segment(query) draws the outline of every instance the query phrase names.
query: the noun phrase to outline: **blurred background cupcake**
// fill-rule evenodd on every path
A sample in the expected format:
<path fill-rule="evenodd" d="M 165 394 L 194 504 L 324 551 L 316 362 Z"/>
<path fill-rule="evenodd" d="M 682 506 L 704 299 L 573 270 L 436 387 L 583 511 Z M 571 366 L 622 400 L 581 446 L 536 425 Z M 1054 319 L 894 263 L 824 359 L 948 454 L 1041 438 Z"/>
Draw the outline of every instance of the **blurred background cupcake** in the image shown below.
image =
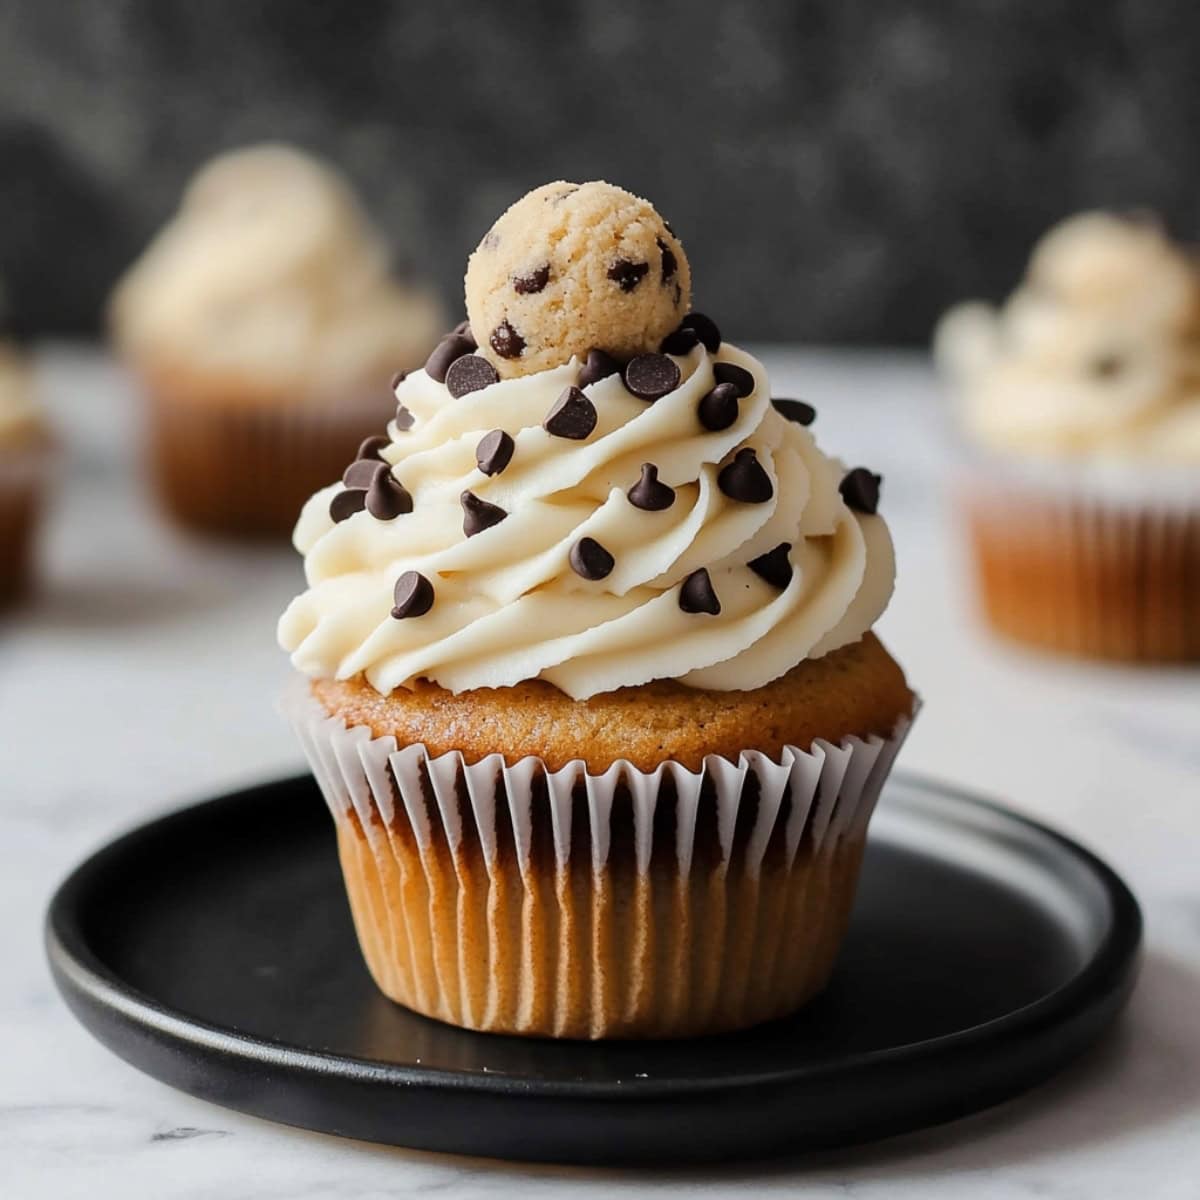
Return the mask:
<path fill-rule="evenodd" d="M 35 401 L 32 370 L 23 353 L 10 343 L 0 340 L 0 607 L 7 607 L 24 595 L 30 585 L 34 556 L 34 538 L 41 510 L 51 442 L 47 425 Z"/>
<path fill-rule="evenodd" d="M 218 156 L 194 177 L 175 216 L 118 284 L 112 296 L 109 318 L 119 351 L 140 379 L 147 401 L 149 466 L 159 495 L 172 515 L 187 526 L 224 534 L 286 535 L 307 495 L 342 467 L 362 440 L 385 422 L 393 407 L 390 376 L 423 360 L 443 324 L 439 305 L 426 294 L 398 283 L 390 271 L 388 252 L 345 182 L 328 166 L 288 146 L 267 143 Z"/>
<path fill-rule="evenodd" d="M 966 444 L 970 467 L 964 489 L 974 566 L 985 617 L 1001 633 L 1048 649 L 1122 660 L 1180 660 L 1200 658 L 1200 277 L 1192 254 L 1172 242 L 1153 218 L 1088 211 L 1057 225 L 1036 245 L 1023 282 L 1000 308 L 974 302 L 951 309 L 936 327 L 935 357 L 954 394 L 956 423 Z"/>

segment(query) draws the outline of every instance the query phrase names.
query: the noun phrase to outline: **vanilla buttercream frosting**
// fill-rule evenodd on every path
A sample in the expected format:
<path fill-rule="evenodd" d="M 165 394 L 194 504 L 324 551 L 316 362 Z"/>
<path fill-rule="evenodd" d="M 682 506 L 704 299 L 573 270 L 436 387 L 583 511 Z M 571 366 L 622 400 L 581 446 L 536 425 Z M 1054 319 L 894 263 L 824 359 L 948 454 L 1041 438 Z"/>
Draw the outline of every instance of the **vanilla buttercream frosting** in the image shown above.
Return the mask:
<path fill-rule="evenodd" d="M 441 319 L 438 305 L 425 293 L 402 286 L 390 275 L 387 250 L 341 176 L 318 160 L 284 145 L 261 145 L 221 155 L 201 170 L 189 184 L 177 213 L 118 284 L 110 307 L 114 336 L 132 359 L 155 366 L 231 376 L 297 399 L 388 378 L 395 368 L 418 363 L 436 339 Z"/>
<path fill-rule="evenodd" d="M 781 415 L 771 402 L 767 373 L 753 357 L 726 343 L 713 353 L 702 344 L 668 359 L 679 368 L 678 383 L 651 403 L 630 392 L 620 372 L 580 385 L 580 360 L 458 394 L 423 370 L 397 385 L 398 419 L 347 480 L 320 491 L 305 506 L 293 538 L 304 558 L 307 586 L 279 622 L 279 639 L 297 668 L 311 677 L 364 677 L 382 694 L 426 678 L 454 692 L 545 679 L 576 699 L 661 678 L 711 690 L 750 690 L 864 635 L 882 612 L 893 590 L 894 560 L 887 526 L 845 483 L 845 467 L 819 451 L 808 428 Z M 703 400 L 733 367 L 748 373 L 731 423 L 697 417 Z M 636 488 L 648 463 L 674 497 L 666 507 L 661 487 L 652 506 Z M 383 460 L 365 503 L 361 492 L 375 453 Z M 494 453 L 503 433 L 511 439 L 510 454 Z"/>
<path fill-rule="evenodd" d="M 1096 212 L 1077 215 L 1050 231 L 1034 249 L 1024 281 L 999 309 L 977 301 L 957 306 L 942 318 L 934 337 L 935 360 L 952 388 L 963 424 L 971 438 L 996 450 L 1043 457 L 1194 464 L 1200 461 L 1200 278 L 1192 256 L 1151 221 Z"/>

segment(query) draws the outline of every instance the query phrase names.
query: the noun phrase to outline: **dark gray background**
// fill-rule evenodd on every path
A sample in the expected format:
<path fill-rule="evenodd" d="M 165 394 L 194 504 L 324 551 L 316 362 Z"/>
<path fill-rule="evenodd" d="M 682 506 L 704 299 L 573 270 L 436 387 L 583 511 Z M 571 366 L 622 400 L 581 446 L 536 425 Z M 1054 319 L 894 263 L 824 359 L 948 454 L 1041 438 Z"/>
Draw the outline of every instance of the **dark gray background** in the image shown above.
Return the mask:
<path fill-rule="evenodd" d="M 650 4 L 627 0 L 403 4 L 374 0 L 316 4 L 287 0 L 0 0 L 0 277 L 7 279 L 12 323 L 25 333 L 94 329 L 110 282 L 169 213 L 190 170 L 219 149 L 274 136 L 324 153 L 349 171 L 407 266 L 433 280 L 457 310 L 464 257 L 499 211 L 529 187 L 553 178 L 607 178 L 649 196 L 682 235 L 694 265 L 697 303 L 740 338 L 922 342 L 941 307 L 968 294 L 999 295 L 1013 283 L 1032 239 L 1053 220 L 1083 205 L 1152 206 L 1188 238 L 1200 222 L 1200 4 L 1195 0 L 945 0 Z"/>

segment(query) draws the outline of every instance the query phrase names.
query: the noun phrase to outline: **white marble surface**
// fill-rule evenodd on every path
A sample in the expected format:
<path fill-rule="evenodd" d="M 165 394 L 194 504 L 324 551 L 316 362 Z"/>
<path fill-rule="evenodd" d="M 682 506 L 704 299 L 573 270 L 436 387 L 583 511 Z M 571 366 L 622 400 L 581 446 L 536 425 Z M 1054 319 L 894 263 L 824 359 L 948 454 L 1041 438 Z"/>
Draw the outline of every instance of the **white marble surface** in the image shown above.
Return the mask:
<path fill-rule="evenodd" d="M 802 395 L 818 405 L 824 444 L 886 474 L 883 510 L 893 522 L 901 564 L 898 594 L 881 630 L 927 702 L 903 758 L 906 765 L 1006 799 L 1081 838 L 1111 861 L 1135 887 L 1148 917 L 1148 951 L 1142 980 L 1124 1025 L 1102 1050 L 1039 1092 L 974 1119 L 873 1147 L 807 1159 L 685 1172 L 609 1172 L 526 1167 L 390 1150 L 282 1128 L 193 1100 L 137 1073 L 89 1038 L 57 999 L 42 957 L 40 924 L 45 902 L 68 867 L 117 831 L 185 801 L 299 768 L 301 759 L 272 703 L 288 669 L 272 638 L 275 616 L 300 580 L 294 556 L 201 544 L 170 531 L 149 510 L 134 464 L 136 422 L 124 380 L 97 355 L 65 347 L 43 356 L 43 389 L 67 442 L 60 498 L 48 532 L 43 589 L 36 603 L 0 627 L 0 1198 L 44 1198 L 375 1197 L 442 1193 L 467 1196 L 698 1192 L 869 1198 L 1117 1197 L 1194 1200 L 1200 1185 L 1200 672 L 1117 669 L 1042 659 L 993 643 L 972 623 L 945 485 L 947 471 L 931 378 L 914 356 L 779 351 L 765 355 L 781 395 Z"/>

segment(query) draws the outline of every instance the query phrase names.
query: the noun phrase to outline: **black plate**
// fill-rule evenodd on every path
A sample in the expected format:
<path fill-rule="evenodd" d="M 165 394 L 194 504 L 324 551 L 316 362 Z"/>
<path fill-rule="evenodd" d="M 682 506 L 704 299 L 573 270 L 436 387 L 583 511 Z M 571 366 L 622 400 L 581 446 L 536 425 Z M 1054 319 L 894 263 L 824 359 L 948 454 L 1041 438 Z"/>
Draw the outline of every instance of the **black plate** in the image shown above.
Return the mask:
<path fill-rule="evenodd" d="M 1119 878 L 1095 857 L 1059 835 L 995 806 L 900 776 L 889 784 L 874 822 L 854 922 L 829 989 L 798 1016 L 743 1034 L 686 1042 L 585 1044 L 470 1034 L 407 1012 L 377 993 L 359 958 L 336 858 L 331 823 L 310 777 L 285 780 L 200 804 L 138 828 L 87 860 L 58 891 L 47 916 L 47 949 L 56 982 L 71 1008 L 94 1036 L 137 1067 L 196 1096 L 289 1124 L 403 1146 L 511 1158 L 584 1163 L 657 1162 L 728 1158 L 863 1141 L 955 1118 L 996 1103 L 1047 1077 L 1090 1045 L 1114 1019 L 1133 986 L 1141 933 L 1139 906 Z"/>

